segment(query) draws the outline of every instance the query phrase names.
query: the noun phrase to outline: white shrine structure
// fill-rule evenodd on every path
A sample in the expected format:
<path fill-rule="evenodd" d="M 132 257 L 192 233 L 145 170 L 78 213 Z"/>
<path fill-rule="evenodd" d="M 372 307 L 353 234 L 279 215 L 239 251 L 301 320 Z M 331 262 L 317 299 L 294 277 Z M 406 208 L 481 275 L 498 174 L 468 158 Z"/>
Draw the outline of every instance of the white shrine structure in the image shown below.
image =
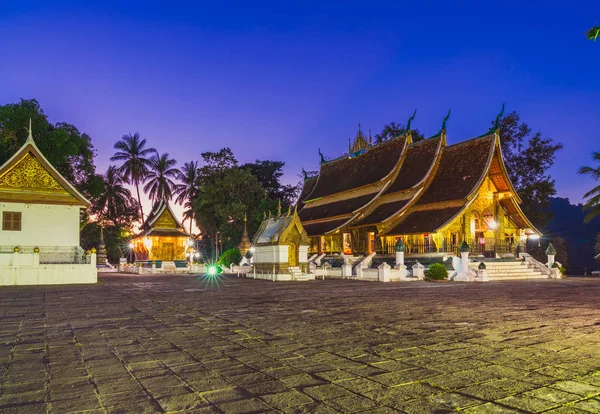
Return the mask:
<path fill-rule="evenodd" d="M 5 163 L 0 168 L 0 212 L 2 219 L 0 230 L 0 285 L 33 285 L 91 283 L 97 283 L 96 256 L 95 250 L 85 253 L 80 246 L 80 212 L 89 206 L 90 202 L 53 167 L 39 150 L 33 139 L 30 121 L 28 138 L 22 147 Z"/>

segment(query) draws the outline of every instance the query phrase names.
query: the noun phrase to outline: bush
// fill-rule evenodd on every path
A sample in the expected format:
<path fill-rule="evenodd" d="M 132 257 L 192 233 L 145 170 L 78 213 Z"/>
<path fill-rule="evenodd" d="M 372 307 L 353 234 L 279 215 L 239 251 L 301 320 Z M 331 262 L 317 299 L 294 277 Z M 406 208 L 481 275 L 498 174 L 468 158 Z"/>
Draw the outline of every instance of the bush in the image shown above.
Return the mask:
<path fill-rule="evenodd" d="M 448 272 L 446 268 L 443 264 L 439 263 L 435 263 L 430 265 L 426 272 L 426 280 L 447 280 L 448 276 Z"/>
<path fill-rule="evenodd" d="M 220 264 L 225 267 L 230 267 L 231 264 L 237 265 L 241 262 L 242 258 L 241 252 L 236 248 L 231 249 L 227 250 L 223 253 L 219 259 Z"/>

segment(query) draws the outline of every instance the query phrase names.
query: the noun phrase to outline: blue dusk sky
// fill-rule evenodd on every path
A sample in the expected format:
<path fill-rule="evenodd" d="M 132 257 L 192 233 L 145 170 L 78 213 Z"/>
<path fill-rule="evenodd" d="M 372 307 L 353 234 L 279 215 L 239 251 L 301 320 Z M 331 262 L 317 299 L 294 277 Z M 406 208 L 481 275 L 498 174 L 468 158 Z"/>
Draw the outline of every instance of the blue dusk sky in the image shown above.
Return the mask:
<path fill-rule="evenodd" d="M 413 125 L 429 137 L 437 132 L 449 107 L 448 138 L 450 145 L 484 133 L 505 101 L 507 111 L 517 111 L 532 129 L 565 144 L 550 174 L 556 179 L 558 195 L 579 203 L 592 182 L 575 174 L 578 167 L 590 163 L 590 152 L 600 149 L 600 42 L 587 41 L 583 32 L 600 23 L 599 1 L 409 2 L 191 2 L 31 1 L 2 2 L 0 17 L 0 104 L 16 102 L 21 98 L 37 98 L 52 122 L 70 122 L 91 136 L 98 153 L 96 163 L 100 173 L 107 169 L 114 142 L 127 132 L 138 132 L 160 152 L 167 152 L 181 163 L 201 159 L 200 153 L 230 146 L 241 163 L 265 158 L 286 161 L 285 182 L 297 183 L 301 169 L 318 170 L 318 148 L 331 158 L 347 150 L 348 138 L 355 135 L 358 123 L 375 134 L 389 121 L 405 123 L 415 108 L 419 109 Z"/>

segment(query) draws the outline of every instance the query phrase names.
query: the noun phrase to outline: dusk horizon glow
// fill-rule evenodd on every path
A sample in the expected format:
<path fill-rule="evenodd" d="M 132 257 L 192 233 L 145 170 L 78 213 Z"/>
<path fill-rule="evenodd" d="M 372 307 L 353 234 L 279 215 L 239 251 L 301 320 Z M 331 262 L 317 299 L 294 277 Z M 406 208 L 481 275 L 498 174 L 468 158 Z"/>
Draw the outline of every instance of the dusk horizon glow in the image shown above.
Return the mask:
<path fill-rule="evenodd" d="M 318 147 L 329 158 L 347 152 L 348 138 L 354 137 L 359 121 L 365 133 L 377 134 L 390 121 L 405 124 L 416 108 L 418 113 L 412 125 L 427 137 L 437 133 L 449 108 L 453 109 L 447 128 L 449 145 L 473 138 L 487 131 L 504 102 L 507 114 L 515 110 L 532 129 L 564 145 L 550 173 L 556 181 L 557 195 L 578 203 L 592 186 L 592 180 L 577 175 L 577 168 L 591 163 L 590 152 L 599 149 L 597 104 L 600 88 L 597 68 L 600 63 L 600 43 L 587 40 L 583 32 L 599 22 L 600 6 L 592 1 L 569 9 L 560 4 L 523 5 L 519 2 L 491 6 L 474 3 L 461 9 L 444 3 L 393 6 L 377 4 L 367 7 L 344 3 L 307 6 L 273 4 L 249 9 L 238 4 L 177 6 L 140 3 L 108 9 L 99 2 L 91 2 L 83 7 L 74 2 L 58 2 L 49 7 L 37 1 L 5 6 L 0 21 L 1 78 L 0 100 L 2 104 L 37 98 L 51 122 L 66 121 L 90 135 L 97 150 L 97 173 L 106 172 L 115 142 L 124 134 L 137 132 L 161 153 L 167 152 L 181 164 L 193 160 L 201 161 L 201 153 L 231 147 L 240 163 L 269 159 L 286 162 L 284 183 L 295 184 L 300 180 L 301 169 L 318 170 Z"/>

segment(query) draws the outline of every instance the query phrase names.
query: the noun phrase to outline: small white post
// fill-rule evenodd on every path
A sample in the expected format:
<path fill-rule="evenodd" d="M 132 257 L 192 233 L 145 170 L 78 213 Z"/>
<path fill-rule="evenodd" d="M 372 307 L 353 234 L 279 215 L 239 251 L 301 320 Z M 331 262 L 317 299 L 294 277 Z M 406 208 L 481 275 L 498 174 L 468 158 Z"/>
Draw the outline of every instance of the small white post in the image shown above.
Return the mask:
<path fill-rule="evenodd" d="M 469 257 L 470 248 L 464 240 L 459 248 L 461 259 L 460 269 L 454 279 L 456 281 L 469 281 L 469 261 L 468 257 Z"/>
<path fill-rule="evenodd" d="M 412 267 L 412 272 L 413 276 L 417 278 L 417 280 L 423 280 L 425 276 L 424 271 L 425 267 L 420 263 L 417 261 Z"/>
<path fill-rule="evenodd" d="M 343 258 L 344 262 L 342 266 L 342 276 L 346 278 L 351 277 L 352 277 L 352 264 L 350 263 L 350 259 L 346 256 L 344 254 Z"/>
<path fill-rule="evenodd" d="M 382 282 L 390 282 L 391 276 L 391 266 L 389 265 L 385 262 L 382 263 L 382 264 L 378 266 L 378 280 Z"/>
<path fill-rule="evenodd" d="M 93 268 L 95 268 L 97 263 L 97 258 L 96 249 L 94 248 L 91 249 L 90 263 Z"/>

